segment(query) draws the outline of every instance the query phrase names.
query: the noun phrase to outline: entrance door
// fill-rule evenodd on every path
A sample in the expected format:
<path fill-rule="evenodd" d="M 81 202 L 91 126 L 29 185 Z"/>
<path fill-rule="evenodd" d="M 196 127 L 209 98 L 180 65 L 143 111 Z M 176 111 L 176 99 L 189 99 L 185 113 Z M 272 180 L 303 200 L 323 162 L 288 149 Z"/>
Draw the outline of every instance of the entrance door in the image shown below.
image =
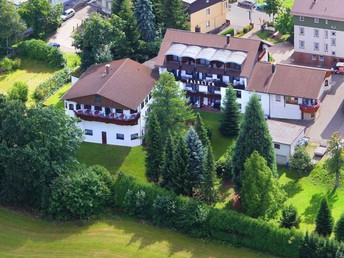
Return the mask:
<path fill-rule="evenodd" d="M 107 137 L 106 132 L 102 132 L 102 144 L 107 144 Z"/>

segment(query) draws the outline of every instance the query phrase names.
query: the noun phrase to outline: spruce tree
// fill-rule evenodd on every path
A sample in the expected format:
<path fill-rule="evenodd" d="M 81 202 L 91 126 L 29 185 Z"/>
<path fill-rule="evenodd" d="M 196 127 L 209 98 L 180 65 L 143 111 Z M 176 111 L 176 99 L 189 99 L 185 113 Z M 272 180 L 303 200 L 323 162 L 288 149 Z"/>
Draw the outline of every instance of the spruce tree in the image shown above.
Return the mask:
<path fill-rule="evenodd" d="M 245 214 L 254 218 L 274 218 L 281 207 L 285 199 L 285 192 L 280 188 L 278 183 L 271 170 L 267 165 L 267 163 L 263 157 L 256 151 L 254 151 L 244 164 L 244 170 L 241 176 L 242 187 L 240 193 L 242 206 L 243 206 Z"/>
<path fill-rule="evenodd" d="M 173 179 L 174 181 L 175 173 L 175 161 L 176 147 L 175 142 L 170 132 L 168 132 L 168 133 L 165 146 L 164 156 L 164 160 L 161 171 L 162 178 L 161 181 L 161 186 L 170 190 L 174 190 Z"/>
<path fill-rule="evenodd" d="M 205 160 L 205 167 L 201 184 L 201 197 L 207 204 L 211 204 L 215 202 L 216 197 L 216 193 L 214 188 L 215 178 L 215 164 L 213 151 L 210 145 L 208 145 L 207 148 Z"/>
<path fill-rule="evenodd" d="M 195 123 L 194 128 L 197 133 L 199 138 L 202 143 L 203 146 L 205 147 L 209 145 L 210 145 L 210 141 L 208 137 L 207 131 L 204 125 L 201 115 L 198 112 L 196 115 L 196 119 Z"/>
<path fill-rule="evenodd" d="M 189 163 L 189 151 L 187 147 L 186 142 L 184 138 L 180 136 L 177 136 L 176 143 L 176 152 L 174 156 L 174 175 L 171 176 L 173 186 L 172 186 L 175 193 L 188 196 L 192 196 L 192 186 Z"/>
<path fill-rule="evenodd" d="M 164 29 L 171 28 L 185 30 L 189 30 L 188 22 L 188 15 L 186 9 L 184 8 L 182 0 L 161 0 L 160 10 L 163 27 Z"/>
<path fill-rule="evenodd" d="M 344 214 L 342 214 L 340 218 L 337 222 L 334 230 L 335 235 L 335 239 L 339 241 L 344 241 Z"/>
<path fill-rule="evenodd" d="M 244 164 L 247 158 L 256 150 L 266 161 L 268 166 L 272 171 L 274 176 L 277 176 L 277 168 L 274 150 L 271 135 L 270 137 L 268 126 L 263 113 L 261 105 L 256 94 L 253 94 L 246 107 L 244 118 L 243 123 L 242 121 L 240 132 L 233 151 L 233 178 L 236 192 L 239 193 L 241 188 L 241 183 L 240 174 L 244 169 Z"/>
<path fill-rule="evenodd" d="M 331 211 L 329 207 L 326 199 L 324 198 L 321 202 L 321 203 L 316 219 L 316 225 L 315 232 L 322 236 L 330 236 L 332 232 L 333 226 L 333 219 L 331 213 Z"/>
<path fill-rule="evenodd" d="M 236 93 L 232 86 L 230 84 L 227 90 L 226 89 L 226 94 L 224 99 L 223 116 L 220 127 L 219 129 L 222 134 L 226 136 L 236 136 L 239 134 L 240 126 L 240 119 L 241 113 L 240 115 L 239 105 L 236 101 L 237 97 L 236 98 Z"/>
<path fill-rule="evenodd" d="M 156 32 L 155 19 L 153 12 L 152 4 L 150 0 L 136 0 L 135 7 L 135 15 L 138 25 L 139 30 L 141 35 L 141 39 L 147 42 L 156 40 L 155 39 L 157 34 Z"/>
<path fill-rule="evenodd" d="M 130 58 L 139 62 L 140 58 L 139 50 L 140 48 L 140 33 L 138 29 L 137 21 L 134 14 L 133 9 L 132 2 L 129 0 L 123 0 L 121 4 L 121 9 L 118 15 L 123 21 L 123 31 L 125 35 L 124 39 L 121 45 L 118 45 L 116 51 L 117 55 L 116 56 L 122 58 Z"/>
<path fill-rule="evenodd" d="M 161 137 L 159 121 L 158 122 L 157 117 L 154 112 L 150 113 L 148 120 L 146 139 L 147 144 L 146 163 L 146 177 L 150 180 L 158 183 L 161 172 L 161 167 L 163 160 L 163 142 Z"/>
<path fill-rule="evenodd" d="M 189 152 L 189 163 L 190 177 L 193 190 L 191 189 L 190 189 L 192 193 L 196 193 L 200 188 L 200 185 L 203 179 L 204 169 L 204 165 L 205 151 L 203 146 L 196 132 L 193 128 L 191 128 L 188 133 L 186 140 L 186 142 Z"/>

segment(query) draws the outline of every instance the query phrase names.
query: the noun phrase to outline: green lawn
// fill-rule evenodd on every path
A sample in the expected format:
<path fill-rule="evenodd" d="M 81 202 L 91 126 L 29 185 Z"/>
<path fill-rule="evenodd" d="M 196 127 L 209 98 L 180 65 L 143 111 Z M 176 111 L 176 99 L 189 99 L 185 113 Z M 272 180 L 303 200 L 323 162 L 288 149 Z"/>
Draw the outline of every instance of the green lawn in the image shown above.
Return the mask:
<path fill-rule="evenodd" d="M 262 255 L 247 249 L 239 248 L 225 247 L 224 245 L 192 238 L 165 229 L 161 229 L 144 223 L 140 223 L 124 217 L 119 217 L 113 220 L 103 220 L 83 225 L 78 225 L 70 223 L 51 223 L 2 208 L 0 208 L 0 257 L 224 257 L 241 258 L 270 257 L 267 255 Z"/>
<path fill-rule="evenodd" d="M 43 82 L 52 76 L 55 71 L 59 70 L 47 66 L 42 62 L 26 59 L 21 59 L 21 67 L 17 70 L 13 72 L 8 74 L 4 74 L 0 75 L 0 93 L 5 93 L 13 86 L 14 82 L 18 81 L 23 82 L 28 84 L 29 88 L 29 96 L 39 84 Z"/>
<path fill-rule="evenodd" d="M 213 147 L 214 153 L 216 159 L 220 158 L 226 151 L 228 148 L 233 142 L 234 138 L 222 136 L 220 132 L 218 128 L 219 128 L 221 119 L 222 119 L 222 114 L 220 113 L 208 112 L 200 112 L 201 115 L 203 120 L 204 124 L 212 129 L 212 134 L 211 143 Z"/>
<path fill-rule="evenodd" d="M 59 99 L 69 90 L 70 86 L 71 88 L 71 83 L 68 83 L 62 87 L 51 96 L 44 102 L 44 105 L 49 106 L 47 105 L 52 105 L 57 108 L 64 108 L 63 101 Z"/>
<path fill-rule="evenodd" d="M 295 0 L 282 0 L 283 4 L 283 6 L 290 8 L 292 8 L 294 1 Z M 258 3 L 262 3 L 266 1 L 264 0 L 257 0 Z"/>
<path fill-rule="evenodd" d="M 267 31 L 258 31 L 256 34 L 257 36 L 263 40 L 270 42 L 275 44 L 278 43 L 284 42 L 288 40 L 290 36 L 289 34 L 283 35 L 279 38 L 273 38 L 269 37 L 273 34 L 273 32 Z"/>
<path fill-rule="evenodd" d="M 66 58 L 67 62 L 67 67 L 72 68 L 74 68 L 80 65 L 81 63 L 81 59 L 79 55 L 72 53 L 64 53 L 64 57 Z"/>

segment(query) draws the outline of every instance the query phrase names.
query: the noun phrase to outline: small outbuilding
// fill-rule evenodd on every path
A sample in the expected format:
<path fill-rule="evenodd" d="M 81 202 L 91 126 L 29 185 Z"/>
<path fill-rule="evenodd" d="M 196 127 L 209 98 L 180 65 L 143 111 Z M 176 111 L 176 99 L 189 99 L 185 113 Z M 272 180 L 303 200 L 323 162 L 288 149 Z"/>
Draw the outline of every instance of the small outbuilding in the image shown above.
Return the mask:
<path fill-rule="evenodd" d="M 288 123 L 272 120 L 267 121 L 271 137 L 273 141 L 277 164 L 286 164 L 295 151 L 295 147 L 297 146 L 297 142 L 304 137 L 305 131 L 305 127 L 299 125 Z"/>

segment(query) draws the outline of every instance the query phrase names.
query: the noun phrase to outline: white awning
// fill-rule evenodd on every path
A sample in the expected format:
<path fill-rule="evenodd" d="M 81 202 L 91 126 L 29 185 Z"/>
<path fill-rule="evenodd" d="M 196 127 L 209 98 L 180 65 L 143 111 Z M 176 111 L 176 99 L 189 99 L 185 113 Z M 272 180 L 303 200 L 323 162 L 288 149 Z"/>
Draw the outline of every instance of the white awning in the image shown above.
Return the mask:
<path fill-rule="evenodd" d="M 210 58 L 210 61 L 217 61 L 225 63 L 227 59 L 228 59 L 232 52 L 228 50 L 217 50 L 214 55 Z"/>
<path fill-rule="evenodd" d="M 188 46 L 185 50 L 181 55 L 181 57 L 187 57 L 195 59 L 196 57 L 202 49 L 201 47 L 195 46 Z"/>
<path fill-rule="evenodd" d="M 212 56 L 216 53 L 216 49 L 212 48 L 203 48 L 196 57 L 195 59 L 201 59 L 210 60 Z"/>
<path fill-rule="evenodd" d="M 245 60 L 247 56 L 247 54 L 243 52 L 239 51 L 235 51 L 237 52 L 234 52 L 227 58 L 226 63 L 234 63 L 240 65 L 242 65 Z"/>
<path fill-rule="evenodd" d="M 181 57 L 181 54 L 186 50 L 187 46 L 183 44 L 173 44 L 168 50 L 165 54 L 165 56 L 169 55 L 173 55 L 176 56 Z"/>

